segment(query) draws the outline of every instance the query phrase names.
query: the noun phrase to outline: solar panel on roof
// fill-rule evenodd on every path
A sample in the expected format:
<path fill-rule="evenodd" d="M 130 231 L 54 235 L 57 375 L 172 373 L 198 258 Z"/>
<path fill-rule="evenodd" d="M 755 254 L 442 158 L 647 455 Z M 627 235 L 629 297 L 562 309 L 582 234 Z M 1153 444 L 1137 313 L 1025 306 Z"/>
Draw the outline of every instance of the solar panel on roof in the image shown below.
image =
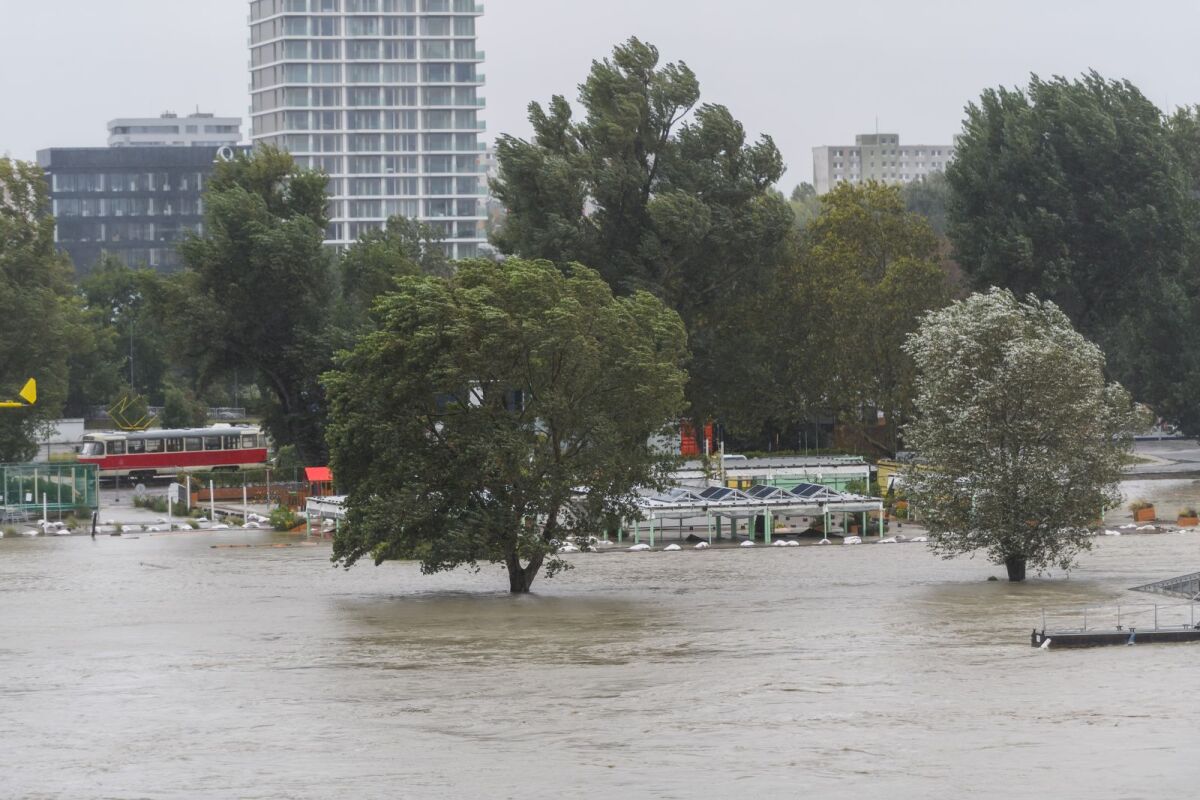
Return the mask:
<path fill-rule="evenodd" d="M 814 484 L 806 483 L 801 483 L 792 489 L 791 493 L 799 497 L 808 498 L 818 494 L 824 491 L 826 487 Z"/>

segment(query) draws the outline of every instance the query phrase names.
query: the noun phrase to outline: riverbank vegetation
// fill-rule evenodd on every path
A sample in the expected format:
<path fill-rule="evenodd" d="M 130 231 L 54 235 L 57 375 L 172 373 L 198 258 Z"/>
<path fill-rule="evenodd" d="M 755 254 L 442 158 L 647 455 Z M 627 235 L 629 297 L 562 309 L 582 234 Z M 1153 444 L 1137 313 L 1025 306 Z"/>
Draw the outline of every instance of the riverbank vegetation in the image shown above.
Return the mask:
<path fill-rule="evenodd" d="M 431 227 L 398 217 L 339 252 L 323 246 L 329 176 L 299 168 L 288 154 L 266 147 L 216 165 L 205 199 L 205 228 L 180 245 L 184 269 L 169 275 L 114 262 L 77 265 L 78 283 L 55 248 L 43 175 L 32 165 L 0 158 L 0 387 L 15 387 L 37 374 L 39 405 L 0 417 L 0 460 L 26 459 L 48 419 L 109 403 L 124 393 L 164 407 L 163 424 L 196 424 L 207 405 L 250 405 L 282 452 L 299 465 L 324 463 L 331 452 L 338 480 L 357 506 L 337 545 L 341 562 L 415 554 L 433 568 L 517 555 L 523 571 L 551 559 L 548 533 L 521 527 L 553 510 L 551 528 L 560 525 L 561 486 L 531 505 L 505 505 L 509 529 L 486 541 L 458 538 L 466 516 L 435 524 L 430 496 L 391 491 L 356 463 L 355 446 L 375 454 L 380 476 L 408 480 L 382 444 L 402 438 L 408 456 L 458 473 L 435 491 L 456 499 L 463 514 L 515 476 L 515 452 L 537 453 L 542 441 L 491 438 L 495 458 L 474 446 L 436 456 L 399 415 L 418 401 L 469 410 L 473 387 L 490 385 L 487 412 L 456 410 L 496 436 L 516 436 L 499 397 L 508 391 L 545 416 L 533 380 L 513 365 L 527 331 L 552 325 L 544 309 L 509 297 L 523 280 L 532 296 L 588 290 L 557 322 L 600 322 L 620 308 L 651 350 L 624 353 L 630 364 L 656 363 L 645 384 L 591 398 L 582 377 L 569 403 L 603 426 L 604 447 L 592 428 L 573 428 L 621 475 L 564 471 L 608 503 L 619 503 L 637 469 L 656 471 L 658 462 L 617 463 L 607 447 L 675 418 L 717 422 L 729 449 L 771 452 L 835 448 L 882 456 L 932 440 L 923 418 L 937 416 L 936 369 L 917 364 L 920 320 L 995 286 L 1055 303 L 1037 314 L 1103 348 L 1069 367 L 1095 369 L 1189 433 L 1198 432 L 1200 235 L 1200 111 L 1188 106 L 1166 117 L 1131 84 L 1090 73 L 1076 80 L 1032 78 L 1024 89 L 987 89 L 971 105 L 948 172 L 906 187 L 840 184 L 822 197 L 803 185 L 786 196 L 777 188 L 785 163 L 769 134 L 750 135 L 727 107 L 702 96 L 700 80 L 684 62 L 663 62 L 654 46 L 632 38 L 592 65 L 573 100 L 558 95 L 529 107 L 532 137 L 500 136 L 492 194 L 505 208 L 492 232 L 495 259 L 451 264 Z M 565 355 L 593 364 L 596 380 L 616 380 L 600 360 L 602 330 L 546 330 Z M 459 334 L 507 319 L 515 351 Z M 413 377 L 372 374 L 429 346 Z M 1029 564 L 1060 563 L 1069 549 L 1018 551 Z M 439 347 L 480 368 L 434 363 Z M 970 336 L 971 322 L 949 312 L 943 320 Z M 454 552 L 429 547 L 433 530 L 445 535 Z M 376 438 L 354 434 L 347 419 L 355 419 Z M 358 386 L 392 394 L 367 399 Z"/>

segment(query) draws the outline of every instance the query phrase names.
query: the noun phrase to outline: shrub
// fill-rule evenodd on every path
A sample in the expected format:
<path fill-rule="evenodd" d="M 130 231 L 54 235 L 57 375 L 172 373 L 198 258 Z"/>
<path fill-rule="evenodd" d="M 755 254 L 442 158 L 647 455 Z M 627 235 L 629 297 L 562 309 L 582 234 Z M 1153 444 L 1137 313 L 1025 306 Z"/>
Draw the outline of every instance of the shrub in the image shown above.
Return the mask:
<path fill-rule="evenodd" d="M 300 518 L 293 512 L 284 506 L 280 505 L 273 509 L 270 513 L 269 520 L 274 530 L 279 531 L 289 531 L 296 527 L 300 522 Z"/>
<path fill-rule="evenodd" d="M 1193 518 L 1198 516 L 1197 512 L 1195 507 L 1188 506 L 1180 510 L 1179 515 L 1181 517 L 1188 517 Z"/>
<path fill-rule="evenodd" d="M 196 519 L 192 518 L 188 518 L 186 521 L 189 527 L 193 530 L 199 529 L 199 523 Z"/>
<path fill-rule="evenodd" d="M 1139 499 L 1131 503 L 1129 507 L 1129 511 L 1135 512 L 1149 508 L 1153 508 L 1153 504 L 1143 499 Z"/>
<path fill-rule="evenodd" d="M 133 500 L 135 507 L 137 507 L 162 513 L 166 513 L 168 510 L 167 498 L 160 496 L 152 496 L 139 497 L 135 496 Z"/>

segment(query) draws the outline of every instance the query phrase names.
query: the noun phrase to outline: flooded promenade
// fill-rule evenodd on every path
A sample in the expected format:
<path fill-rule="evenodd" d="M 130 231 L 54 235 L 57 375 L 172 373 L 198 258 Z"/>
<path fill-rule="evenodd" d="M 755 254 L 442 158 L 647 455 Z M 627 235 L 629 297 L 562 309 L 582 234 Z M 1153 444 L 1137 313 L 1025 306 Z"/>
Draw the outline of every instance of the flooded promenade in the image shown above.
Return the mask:
<path fill-rule="evenodd" d="M 410 564 L 331 569 L 328 545 L 234 548 L 211 546 L 295 542 L 264 531 L 0 540 L 0 796 L 17 798 L 217 798 L 908 797 L 1113 798 L 1192 794 L 1200 775 L 1191 747 L 1200 706 L 1195 683 L 1198 648 L 1186 644 L 1040 653 L 1027 643 L 1042 608 L 1153 601 L 1126 588 L 1200 567 L 1200 534 L 1102 537 L 1074 575 L 1017 586 L 985 580 L 1004 571 L 979 560 L 940 561 L 919 544 L 572 555 L 576 570 L 536 584 L 535 596 L 509 598 L 500 568 L 427 577 Z"/>

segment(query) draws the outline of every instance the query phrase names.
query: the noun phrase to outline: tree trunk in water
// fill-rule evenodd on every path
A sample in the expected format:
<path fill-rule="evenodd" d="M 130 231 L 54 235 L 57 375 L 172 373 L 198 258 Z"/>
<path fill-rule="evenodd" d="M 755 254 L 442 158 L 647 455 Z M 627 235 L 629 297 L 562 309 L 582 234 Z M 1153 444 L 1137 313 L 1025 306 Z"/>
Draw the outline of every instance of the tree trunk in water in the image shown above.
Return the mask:
<path fill-rule="evenodd" d="M 1018 555 L 1006 557 L 1005 564 L 1010 582 L 1023 582 L 1026 578 L 1026 557 Z"/>
<path fill-rule="evenodd" d="M 522 566 L 519 558 L 515 554 L 511 554 L 506 557 L 506 565 L 508 570 L 510 583 L 510 593 L 529 593 L 533 582 L 544 560 L 540 557 L 534 559 L 526 566 Z"/>

